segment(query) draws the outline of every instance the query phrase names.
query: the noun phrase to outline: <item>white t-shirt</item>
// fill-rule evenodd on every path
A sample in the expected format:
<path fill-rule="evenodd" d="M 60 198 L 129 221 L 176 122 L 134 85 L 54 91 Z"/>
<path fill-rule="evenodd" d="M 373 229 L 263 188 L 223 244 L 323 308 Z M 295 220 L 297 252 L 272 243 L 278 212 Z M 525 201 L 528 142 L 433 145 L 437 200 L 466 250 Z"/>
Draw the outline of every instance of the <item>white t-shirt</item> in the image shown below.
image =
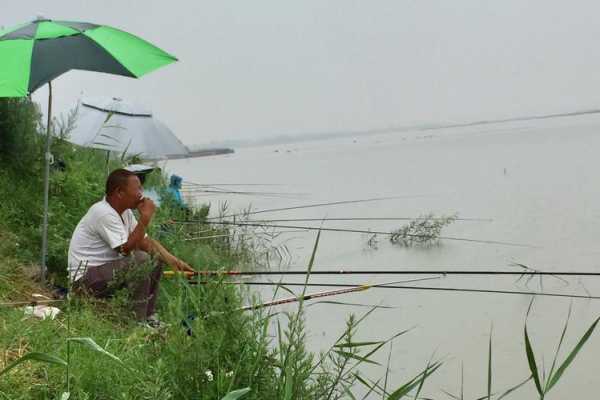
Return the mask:
<path fill-rule="evenodd" d="M 115 249 L 127 242 L 130 233 L 135 229 L 137 222 L 131 209 L 125 210 L 120 217 L 117 211 L 104 199 L 92 205 L 76 227 L 71 239 L 69 247 L 68 260 L 69 278 L 73 281 L 80 279 L 85 273 L 86 268 L 101 265 L 124 258 Z"/>

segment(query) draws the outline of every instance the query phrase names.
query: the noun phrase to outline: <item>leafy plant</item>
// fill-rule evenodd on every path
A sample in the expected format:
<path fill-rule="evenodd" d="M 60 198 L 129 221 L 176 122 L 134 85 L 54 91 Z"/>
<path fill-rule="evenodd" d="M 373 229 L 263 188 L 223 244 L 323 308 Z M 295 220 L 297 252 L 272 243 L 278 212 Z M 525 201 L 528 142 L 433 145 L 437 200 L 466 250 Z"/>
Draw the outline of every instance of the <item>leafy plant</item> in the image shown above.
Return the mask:
<path fill-rule="evenodd" d="M 550 370 L 547 375 L 544 370 L 539 370 L 526 322 L 524 328 L 525 347 L 527 359 L 532 378 L 541 400 L 543 400 L 547 394 L 560 380 L 567 369 L 572 363 L 579 352 L 583 347 L 595 329 L 600 319 L 600 317 L 595 320 L 586 331 L 578 342 L 560 365 L 557 366 L 558 358 L 567 330 L 571 313 L 571 307 L 569 307 L 567 317 L 558 343 Z"/>
<path fill-rule="evenodd" d="M 455 221 L 458 216 L 457 214 L 446 216 L 436 217 L 434 214 L 430 213 L 411 221 L 407 224 L 392 232 L 390 238 L 390 242 L 397 245 L 406 247 L 415 246 L 430 246 L 438 244 L 442 229 Z"/>

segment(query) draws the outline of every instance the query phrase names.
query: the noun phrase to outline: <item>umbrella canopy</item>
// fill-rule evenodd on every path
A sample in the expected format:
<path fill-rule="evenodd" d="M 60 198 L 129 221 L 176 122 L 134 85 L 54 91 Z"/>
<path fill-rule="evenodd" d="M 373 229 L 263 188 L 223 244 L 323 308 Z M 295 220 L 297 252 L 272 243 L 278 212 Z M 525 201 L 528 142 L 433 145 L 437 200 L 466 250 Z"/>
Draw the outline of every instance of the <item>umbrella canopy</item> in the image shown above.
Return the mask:
<path fill-rule="evenodd" d="M 158 159 L 176 155 L 187 155 L 189 151 L 165 124 L 154 118 L 150 110 L 141 105 L 125 101 L 119 98 L 88 98 L 82 100 L 79 106 L 77 121 L 74 129 L 70 134 L 69 141 L 78 145 L 116 152 L 139 155 L 144 159 Z"/>
<path fill-rule="evenodd" d="M 144 75 L 160 67 L 175 62 L 176 58 L 151 44 L 133 35 L 115 28 L 83 22 L 57 21 L 40 19 L 16 27 L 0 30 L 0 59 L 3 64 L 0 68 L 0 97 L 24 97 L 64 73 L 72 69 L 102 72 L 136 78 Z"/>

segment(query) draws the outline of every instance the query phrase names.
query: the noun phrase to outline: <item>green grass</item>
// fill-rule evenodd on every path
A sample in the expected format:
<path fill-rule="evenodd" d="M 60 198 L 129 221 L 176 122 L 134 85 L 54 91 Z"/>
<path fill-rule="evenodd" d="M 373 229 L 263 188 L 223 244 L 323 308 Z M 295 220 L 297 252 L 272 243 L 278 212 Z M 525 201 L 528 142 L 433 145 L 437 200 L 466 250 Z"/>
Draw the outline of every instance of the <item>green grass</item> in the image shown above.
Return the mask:
<path fill-rule="evenodd" d="M 69 297 L 65 302 L 56 304 L 62 311 L 55 321 L 24 318 L 20 307 L 0 306 L 0 398 L 21 399 L 54 399 L 67 397 L 81 399 L 214 399 L 242 397 L 246 399 L 289 399 L 338 398 L 347 375 L 340 365 L 359 364 L 368 358 L 356 359 L 354 353 L 328 352 L 325 358 L 315 362 L 316 356 L 306 350 L 303 305 L 295 312 L 283 316 L 271 308 L 242 313 L 238 309 L 251 297 L 244 288 L 228 285 L 218 278 L 206 285 L 190 285 L 178 279 L 164 282 L 160 292 L 159 309 L 161 319 L 170 326 L 157 332 L 136 325 L 127 306 L 127 292 L 120 292 L 109 301 Z M 0 211 L 0 298 L 3 303 L 30 299 L 33 292 L 51 294 L 35 283 L 34 276 L 38 268 L 42 203 L 42 172 L 43 137 L 37 133 L 40 122 L 36 106 L 28 100 L 0 100 L 0 196 L 3 206 Z M 51 283 L 66 285 L 67 248 L 72 231 L 89 206 L 102 197 L 107 168 L 105 153 L 76 147 L 58 137 L 52 144 L 52 154 L 66 166 L 51 171 L 48 263 Z M 167 223 L 172 219 L 192 218 L 202 222 L 208 213 L 206 206 L 190 216 L 169 201 L 164 201 L 154 219 L 149 233 L 181 258 L 200 269 L 242 268 L 262 256 L 263 247 L 251 238 L 229 239 L 230 230 L 205 225 L 182 227 Z M 166 177 L 156 173 L 147 180 L 147 185 L 164 194 L 166 189 Z M 181 240 L 199 229 L 218 237 L 200 243 Z M 120 167 L 122 159 L 110 162 L 109 169 Z M 68 128 L 60 127 L 61 138 L 68 134 Z M 275 325 L 279 334 L 272 337 Z"/>

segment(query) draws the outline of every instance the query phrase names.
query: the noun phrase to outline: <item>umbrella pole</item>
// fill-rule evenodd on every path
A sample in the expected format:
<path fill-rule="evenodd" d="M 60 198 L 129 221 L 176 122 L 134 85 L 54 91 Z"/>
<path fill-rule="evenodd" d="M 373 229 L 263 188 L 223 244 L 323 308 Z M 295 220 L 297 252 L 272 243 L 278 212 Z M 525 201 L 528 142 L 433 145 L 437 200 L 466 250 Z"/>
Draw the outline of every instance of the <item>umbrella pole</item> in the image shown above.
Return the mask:
<path fill-rule="evenodd" d="M 48 100 L 47 126 L 46 145 L 44 156 L 45 163 L 44 176 L 44 209 L 43 214 L 42 237 L 41 272 L 40 277 L 42 283 L 45 283 L 47 251 L 48 245 L 48 208 L 49 186 L 49 181 L 50 163 L 52 156 L 50 152 L 51 134 L 51 128 L 52 96 L 52 87 L 51 82 L 48 82 L 49 97 Z"/>

